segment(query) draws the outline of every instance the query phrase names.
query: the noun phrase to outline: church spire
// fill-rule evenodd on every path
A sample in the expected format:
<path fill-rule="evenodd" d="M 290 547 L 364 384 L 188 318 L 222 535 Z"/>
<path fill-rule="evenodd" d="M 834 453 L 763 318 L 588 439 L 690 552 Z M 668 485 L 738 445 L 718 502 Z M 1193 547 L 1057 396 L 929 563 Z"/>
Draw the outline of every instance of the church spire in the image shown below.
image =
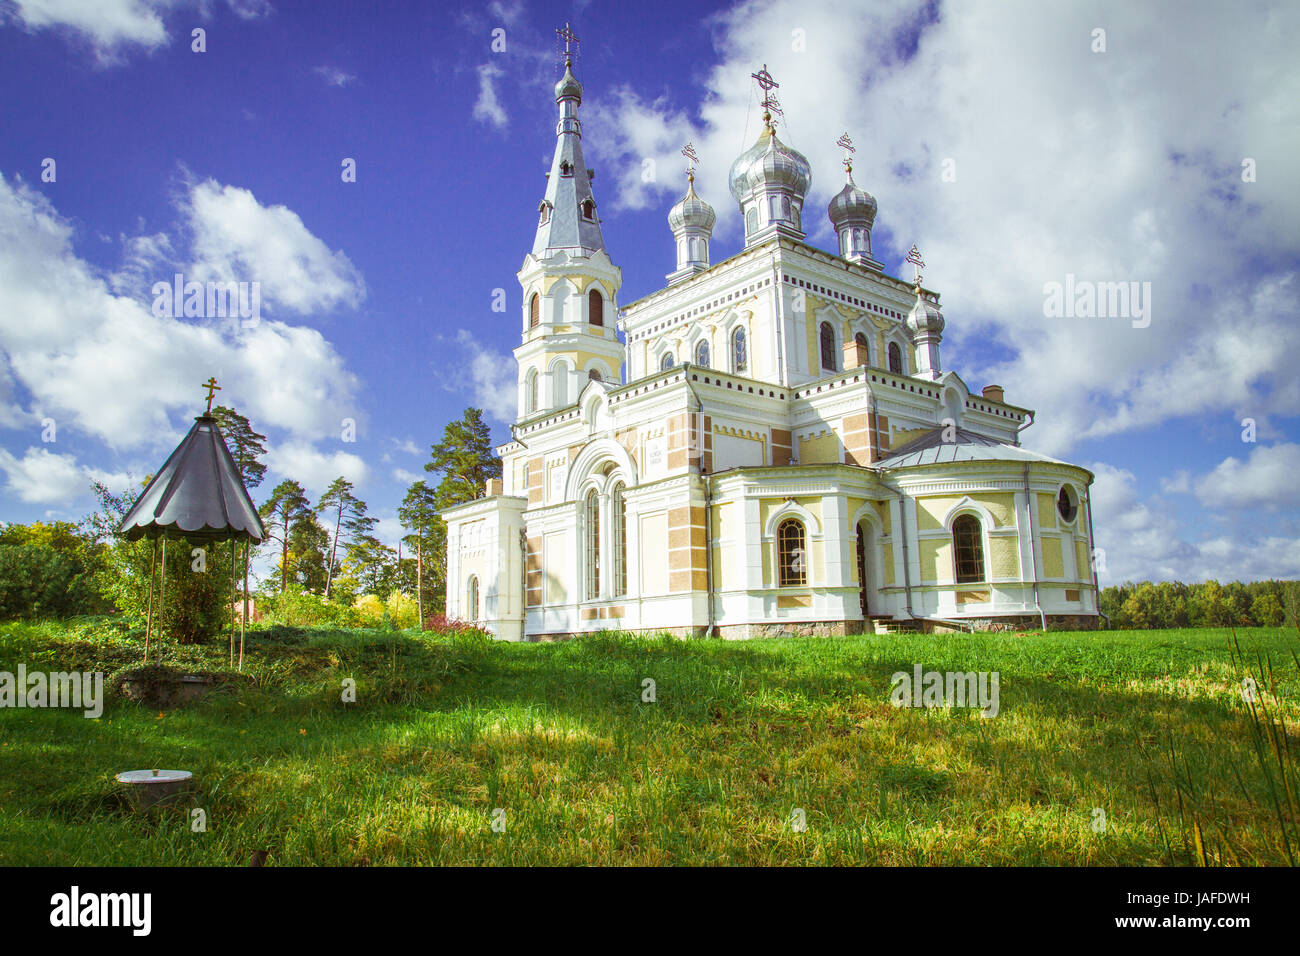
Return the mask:
<path fill-rule="evenodd" d="M 540 258 L 547 258 L 561 251 L 584 257 L 605 249 L 591 184 L 594 173 L 586 168 L 581 145 L 581 126 L 578 115 L 583 90 L 573 73 L 573 62 L 578 39 L 567 25 L 556 33 L 564 42 L 565 71 L 555 88 L 556 102 L 559 108 L 556 148 L 544 198 L 539 206 L 539 218 L 532 254 Z"/>

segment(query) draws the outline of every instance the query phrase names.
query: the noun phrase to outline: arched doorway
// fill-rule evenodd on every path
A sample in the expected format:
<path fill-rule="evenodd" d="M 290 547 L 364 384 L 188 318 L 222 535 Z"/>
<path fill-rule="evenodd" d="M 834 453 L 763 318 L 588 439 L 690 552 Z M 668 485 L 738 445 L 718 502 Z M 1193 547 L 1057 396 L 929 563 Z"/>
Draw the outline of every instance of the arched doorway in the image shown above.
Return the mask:
<path fill-rule="evenodd" d="M 863 621 L 868 620 L 873 613 L 879 613 L 879 599 L 877 577 L 877 556 L 878 552 L 875 528 L 868 520 L 861 520 L 856 527 L 856 562 L 858 578 L 860 605 Z"/>

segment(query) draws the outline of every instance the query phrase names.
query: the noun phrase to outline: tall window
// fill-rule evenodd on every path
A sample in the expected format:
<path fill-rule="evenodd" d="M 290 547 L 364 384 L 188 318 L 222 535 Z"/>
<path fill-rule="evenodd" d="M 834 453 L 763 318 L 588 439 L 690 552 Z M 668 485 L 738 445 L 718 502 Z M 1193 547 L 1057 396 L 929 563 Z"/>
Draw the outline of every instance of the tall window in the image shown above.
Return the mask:
<path fill-rule="evenodd" d="M 540 302 L 538 294 L 534 294 L 530 301 L 530 307 L 529 328 L 534 328 L 538 326 L 540 318 Z"/>
<path fill-rule="evenodd" d="M 588 297 L 589 303 L 589 324 L 597 326 L 603 326 L 603 315 L 604 303 L 603 298 L 599 290 L 594 288 L 590 290 Z"/>
<path fill-rule="evenodd" d="M 747 347 L 744 327 L 737 327 L 732 334 L 733 370 L 738 373 L 743 372 L 747 369 Z"/>
<path fill-rule="evenodd" d="M 596 600 L 600 595 L 600 517 L 599 496 L 593 488 L 587 495 L 585 501 L 585 511 L 587 551 L 586 600 Z"/>
<path fill-rule="evenodd" d="M 758 213 L 756 208 L 751 207 L 746 214 L 746 233 L 751 234 L 757 231 L 758 227 Z"/>
<path fill-rule="evenodd" d="M 670 352 L 663 355 L 661 361 L 661 371 L 671 369 L 674 364 L 674 359 L 672 353 Z"/>
<path fill-rule="evenodd" d="M 561 408 L 567 405 L 569 373 L 567 365 L 562 361 L 557 361 L 551 368 L 554 403 L 555 408 Z"/>
<path fill-rule="evenodd" d="M 709 346 L 707 340 L 701 339 L 697 344 L 695 350 L 695 364 L 707 367 L 709 364 Z"/>
<path fill-rule="evenodd" d="M 807 562 L 804 527 L 797 519 L 786 519 L 777 528 L 777 546 L 779 581 L 779 586 L 804 586 L 807 580 Z"/>
<path fill-rule="evenodd" d="M 981 528 L 978 519 L 970 515 L 961 515 L 954 521 L 952 529 L 955 561 L 956 583 L 961 584 L 982 582 L 984 578 L 984 566 Z"/>
<path fill-rule="evenodd" d="M 625 486 L 620 482 L 614 488 L 611 498 L 611 539 L 614 561 L 612 571 L 611 594 L 615 596 L 626 595 L 627 542 L 626 537 L 626 511 Z"/>
<path fill-rule="evenodd" d="M 538 410 L 539 398 L 539 374 L 535 368 L 528 373 L 526 387 L 527 394 L 526 401 L 526 413 L 533 413 Z"/>
<path fill-rule="evenodd" d="M 581 207 L 583 217 L 589 221 L 594 221 L 595 217 L 595 209 L 593 200 L 588 199 L 583 202 Z"/>
<path fill-rule="evenodd" d="M 890 372 L 898 374 L 903 374 L 903 366 L 901 349 L 897 343 L 890 342 L 888 350 L 888 363 Z"/>
<path fill-rule="evenodd" d="M 864 333 L 859 332 L 854 335 L 854 340 L 859 350 L 858 359 L 861 365 L 865 365 L 869 364 L 869 349 L 867 337 Z"/>
<path fill-rule="evenodd" d="M 480 619 L 479 608 L 479 584 L 477 575 L 471 575 L 467 583 L 466 602 L 466 611 L 468 615 L 468 620 L 476 622 Z"/>
<path fill-rule="evenodd" d="M 829 322 L 823 322 L 820 326 L 820 341 L 821 363 L 823 369 L 834 371 L 837 367 L 835 352 L 835 337 L 833 329 Z"/>

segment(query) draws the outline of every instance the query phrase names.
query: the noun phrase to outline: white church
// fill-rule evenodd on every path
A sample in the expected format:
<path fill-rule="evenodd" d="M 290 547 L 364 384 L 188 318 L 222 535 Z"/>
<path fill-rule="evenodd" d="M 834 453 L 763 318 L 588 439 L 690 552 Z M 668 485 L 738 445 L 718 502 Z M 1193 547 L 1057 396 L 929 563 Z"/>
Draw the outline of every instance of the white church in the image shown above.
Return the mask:
<path fill-rule="evenodd" d="M 922 287 L 919 266 L 914 283 L 890 276 L 873 256 L 871 236 L 878 203 L 848 175 L 827 209 L 839 242 L 831 253 L 807 244 L 802 222 L 812 173 L 805 157 L 778 138 L 767 95 L 761 133 L 730 167 L 730 191 L 745 221 L 744 249 L 714 265 L 709 247 L 716 212 L 689 184 L 668 215 L 677 261 L 664 287 L 625 305 L 620 301 L 621 272 L 606 247 L 581 140 L 581 91 L 569 54 L 556 88 L 557 141 L 532 247 L 517 275 L 523 290 L 518 367 L 518 413 L 511 440 L 499 448 L 504 474 L 480 499 L 447 511 L 447 616 L 476 623 L 502 640 L 550 640 L 604 630 L 734 638 L 797 634 L 835 635 L 901 629 L 1094 626 L 1097 613 L 1088 470 L 1022 448 L 1020 436 L 1034 412 L 1010 403 L 996 384 L 975 392 L 940 360 L 944 322 L 937 293 Z M 765 68 L 756 77 L 766 93 L 775 86 Z"/>

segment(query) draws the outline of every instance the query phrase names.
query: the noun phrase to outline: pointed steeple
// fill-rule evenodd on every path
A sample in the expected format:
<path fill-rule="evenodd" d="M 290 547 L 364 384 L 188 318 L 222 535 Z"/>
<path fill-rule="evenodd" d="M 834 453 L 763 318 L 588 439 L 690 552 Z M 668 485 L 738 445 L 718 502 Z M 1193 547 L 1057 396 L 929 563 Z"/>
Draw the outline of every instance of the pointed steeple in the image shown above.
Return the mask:
<path fill-rule="evenodd" d="M 548 258 L 561 250 L 576 256 L 588 256 L 605 249 L 591 183 L 594 173 L 586 167 L 581 144 L 581 125 L 577 115 L 582 96 L 582 87 L 572 72 L 573 52 L 570 45 L 577 40 L 566 25 L 560 35 L 565 41 L 565 73 L 555 87 L 556 102 L 559 108 L 556 148 L 544 198 L 538 207 L 539 218 L 532 254 L 540 258 Z"/>

